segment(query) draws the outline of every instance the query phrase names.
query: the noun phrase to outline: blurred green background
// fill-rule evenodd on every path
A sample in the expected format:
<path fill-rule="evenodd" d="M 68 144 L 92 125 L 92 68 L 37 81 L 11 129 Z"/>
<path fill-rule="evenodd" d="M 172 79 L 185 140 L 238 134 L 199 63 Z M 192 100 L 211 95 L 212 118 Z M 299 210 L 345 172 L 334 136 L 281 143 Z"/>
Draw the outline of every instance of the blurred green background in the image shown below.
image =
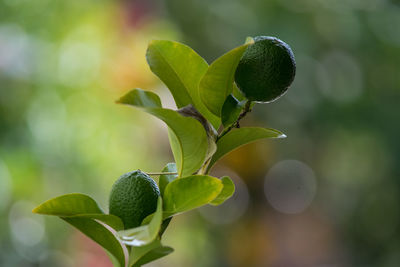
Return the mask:
<path fill-rule="evenodd" d="M 137 87 L 156 91 L 162 98 L 165 105 L 172 107 L 172 99 L 167 90 L 148 68 L 144 57 L 147 44 L 152 39 L 178 40 L 191 46 L 210 63 L 223 53 L 243 43 L 247 36 L 270 35 L 278 37 L 288 43 L 295 53 L 298 71 L 294 84 L 285 96 L 271 104 L 257 106 L 242 124 L 276 128 L 287 134 L 288 139 L 260 142 L 243 147 L 226 157 L 214 170 L 215 175 L 229 174 L 234 180 L 238 189 L 232 199 L 220 207 L 208 207 L 177 217 L 165 235 L 165 244 L 177 249 L 173 254 L 148 266 L 265 266 L 278 267 L 377 266 L 390 267 L 400 266 L 400 109 L 400 2 L 392 0 L 257 0 L 144 0 L 138 1 L 82 0 L 78 1 L 24 0 L 0 0 L 0 266 L 112 266 L 106 254 L 94 243 L 60 220 L 31 214 L 31 208 L 47 199 L 64 193 L 79 192 L 90 194 L 107 210 L 108 193 L 112 184 L 121 174 L 139 168 L 145 171 L 158 171 L 172 159 L 165 126 L 145 113 L 113 103 L 117 98 L 130 89 Z"/>

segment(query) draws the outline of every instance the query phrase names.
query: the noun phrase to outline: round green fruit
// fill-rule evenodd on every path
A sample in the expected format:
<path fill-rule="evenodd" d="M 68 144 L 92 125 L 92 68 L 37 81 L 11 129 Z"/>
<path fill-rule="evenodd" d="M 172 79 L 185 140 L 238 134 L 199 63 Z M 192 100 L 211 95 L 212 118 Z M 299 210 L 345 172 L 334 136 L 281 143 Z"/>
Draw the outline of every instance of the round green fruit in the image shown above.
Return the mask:
<path fill-rule="evenodd" d="M 152 178 L 139 170 L 124 174 L 116 181 L 112 187 L 109 199 L 109 213 L 119 217 L 123 221 L 125 229 L 133 228 L 139 226 L 144 218 L 156 211 L 158 198 L 160 194 L 159 188 Z"/>
<path fill-rule="evenodd" d="M 235 73 L 235 81 L 239 89 L 245 97 L 251 101 L 262 102 L 271 102 L 283 95 L 294 80 L 296 69 L 296 65 L 293 53 L 289 45 L 277 38 L 266 36 L 259 36 L 254 38 L 254 43 L 248 46 L 241 59 Z"/>

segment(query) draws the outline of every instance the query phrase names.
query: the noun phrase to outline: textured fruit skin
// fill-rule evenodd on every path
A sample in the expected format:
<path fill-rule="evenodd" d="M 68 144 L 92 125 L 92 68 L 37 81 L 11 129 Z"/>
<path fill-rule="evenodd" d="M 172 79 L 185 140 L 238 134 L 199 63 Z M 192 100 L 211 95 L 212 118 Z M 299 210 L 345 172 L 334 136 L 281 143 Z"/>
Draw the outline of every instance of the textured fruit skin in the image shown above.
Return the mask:
<path fill-rule="evenodd" d="M 124 224 L 125 229 L 133 228 L 139 226 L 144 218 L 156 211 L 157 205 L 157 200 L 160 194 L 159 188 L 152 178 L 139 170 L 124 174 L 116 181 L 112 187 L 109 199 L 109 213 L 121 218 Z"/>
<path fill-rule="evenodd" d="M 283 95 L 294 80 L 296 69 L 296 65 L 293 53 L 289 45 L 274 37 L 264 36 L 259 36 L 254 38 L 255 42 L 248 47 L 242 57 L 235 72 L 235 82 L 242 93 L 248 100 L 259 102 L 271 102 Z"/>

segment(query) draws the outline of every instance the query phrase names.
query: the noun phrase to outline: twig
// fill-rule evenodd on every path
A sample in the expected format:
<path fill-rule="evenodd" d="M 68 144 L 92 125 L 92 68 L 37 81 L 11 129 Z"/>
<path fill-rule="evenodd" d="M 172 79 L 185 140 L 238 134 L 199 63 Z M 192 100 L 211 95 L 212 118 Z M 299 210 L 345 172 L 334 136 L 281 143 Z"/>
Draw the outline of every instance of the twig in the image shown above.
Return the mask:
<path fill-rule="evenodd" d="M 245 117 L 248 112 L 251 112 L 251 102 L 252 101 L 248 100 L 245 105 L 244 109 L 235 122 L 227 128 L 222 131 L 220 135 L 216 138 L 216 142 L 225 135 L 229 132 L 234 128 L 240 128 L 240 124 L 239 123 L 241 119 Z"/>

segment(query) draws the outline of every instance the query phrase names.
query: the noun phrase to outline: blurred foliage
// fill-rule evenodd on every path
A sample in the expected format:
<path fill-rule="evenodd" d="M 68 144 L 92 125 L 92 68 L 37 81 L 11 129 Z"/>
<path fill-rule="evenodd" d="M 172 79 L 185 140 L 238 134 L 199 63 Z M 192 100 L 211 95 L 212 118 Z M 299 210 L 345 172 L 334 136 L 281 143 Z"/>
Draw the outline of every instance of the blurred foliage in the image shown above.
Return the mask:
<path fill-rule="evenodd" d="M 0 0 L 0 266 L 111 266 L 98 247 L 57 220 L 31 215 L 31 208 L 46 199 L 68 192 L 83 192 L 92 194 L 104 208 L 111 185 L 122 173 L 138 168 L 148 171 L 157 171 L 172 158 L 168 145 L 165 127 L 150 116 L 113 104 L 118 97 L 133 87 L 158 90 L 167 106 L 171 98 L 146 65 L 144 56 L 147 43 L 153 39 L 179 40 L 191 46 L 211 63 L 219 55 L 243 43 L 247 36 L 266 35 L 276 36 L 288 43 L 295 53 L 298 71 L 293 85 L 284 97 L 269 105 L 257 105 L 246 120 L 256 124 L 280 129 L 289 136 L 285 141 L 267 141 L 244 147 L 233 153 L 216 166 L 215 174 L 232 176 L 238 189 L 233 199 L 219 208 L 209 207 L 176 219 L 176 223 L 166 232 L 166 244 L 176 248 L 176 252 L 166 259 L 155 262 L 155 266 L 397 266 L 400 261 L 400 181 L 400 128 L 397 102 L 400 97 L 400 78 L 398 64 L 400 58 L 400 7 L 398 1 L 382 0 L 319 1 L 309 0 L 232 0 L 98 1 Z M 294 214 L 288 214 L 286 207 L 303 202 L 305 207 Z M 315 197 L 311 190 L 316 183 Z"/>

